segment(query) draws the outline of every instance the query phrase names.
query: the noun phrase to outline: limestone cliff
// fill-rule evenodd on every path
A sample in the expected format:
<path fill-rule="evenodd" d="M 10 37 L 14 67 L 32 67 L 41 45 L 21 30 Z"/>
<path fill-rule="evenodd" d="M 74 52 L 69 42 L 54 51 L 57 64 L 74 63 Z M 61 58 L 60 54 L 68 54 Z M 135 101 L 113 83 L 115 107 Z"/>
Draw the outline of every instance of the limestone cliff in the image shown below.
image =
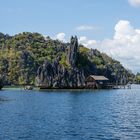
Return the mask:
<path fill-rule="evenodd" d="M 85 77 L 84 72 L 82 69 L 78 69 L 76 64 L 78 57 L 78 41 L 77 37 L 72 37 L 71 40 L 69 47 L 68 45 L 67 57 L 67 61 L 70 66 L 70 68 L 67 68 L 60 64 L 61 57 L 56 58 L 54 62 L 52 63 L 51 63 L 47 60 L 45 60 L 44 64 L 38 68 L 37 77 L 36 79 L 37 83 L 38 86 L 46 88 L 72 88 L 83 87 L 84 85 Z"/>
<path fill-rule="evenodd" d="M 95 49 L 89 49 L 82 45 L 78 43 L 77 37 L 71 37 L 70 42 L 66 43 L 62 42 L 58 40 L 54 40 L 49 37 L 45 37 L 38 33 L 23 32 L 19 34 L 11 36 L 0 33 L 0 75 L 4 75 L 5 79 L 4 84 L 7 85 L 24 85 L 28 84 L 31 85 L 35 85 L 35 84 L 44 86 L 52 88 L 69 88 L 82 87 L 84 84 L 85 78 L 91 75 L 103 75 L 109 79 L 111 83 L 116 84 L 124 84 L 133 79 L 134 76 L 132 72 L 123 67 L 119 62 L 115 60 L 103 53 L 102 53 Z"/>

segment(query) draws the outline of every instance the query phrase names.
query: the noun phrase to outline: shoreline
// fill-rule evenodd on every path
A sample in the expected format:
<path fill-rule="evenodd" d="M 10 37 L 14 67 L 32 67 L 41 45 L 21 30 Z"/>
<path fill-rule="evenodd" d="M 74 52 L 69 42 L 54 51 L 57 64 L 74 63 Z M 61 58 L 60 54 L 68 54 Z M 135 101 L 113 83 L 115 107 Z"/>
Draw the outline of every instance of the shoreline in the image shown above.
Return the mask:
<path fill-rule="evenodd" d="M 75 91 L 73 90 L 78 91 L 79 89 L 79 91 L 83 90 L 84 91 L 92 90 L 96 91 L 101 90 L 115 90 L 124 89 L 124 90 L 128 88 L 107 88 L 99 89 L 85 88 L 40 88 L 35 86 L 31 86 L 33 87 L 32 91 L 33 90 L 37 91 L 35 90 L 39 91 L 37 90 L 42 91 L 72 91 L 70 90 Z M 31 90 L 25 89 L 24 90 L 24 86 L 4 86 L 0 91 L 5 90 L 22 90 L 29 91 Z M 137 86 L 139 86 L 139 84 L 132 84 L 132 89 L 137 89 Z"/>

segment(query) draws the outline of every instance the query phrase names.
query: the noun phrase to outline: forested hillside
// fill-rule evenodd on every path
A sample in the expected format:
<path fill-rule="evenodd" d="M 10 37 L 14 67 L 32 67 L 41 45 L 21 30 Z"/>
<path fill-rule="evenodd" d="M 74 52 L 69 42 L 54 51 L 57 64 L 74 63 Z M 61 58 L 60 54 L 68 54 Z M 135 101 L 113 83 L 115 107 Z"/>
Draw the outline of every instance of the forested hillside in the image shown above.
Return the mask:
<path fill-rule="evenodd" d="M 41 35 L 42 34 L 26 32 L 12 36 L 6 35 L 0 32 L 0 75 L 4 77 L 5 84 L 16 85 L 29 84 L 33 84 L 42 82 L 43 84 L 47 83 L 48 86 L 53 86 L 66 85 L 64 86 L 70 85 L 67 83 L 72 83 L 77 82 L 72 79 L 77 78 L 78 83 L 75 83 L 75 86 L 83 84 L 86 77 L 91 74 L 103 75 L 110 79 L 110 83 L 126 83 L 133 78 L 133 74 L 122 66 L 119 62 L 111 58 L 105 54 L 101 53 L 97 50 L 85 48 L 84 46 L 78 44 L 78 40 L 77 37 L 72 37 L 69 43 L 63 43 L 57 40 L 53 40 L 49 37 L 45 38 Z"/>

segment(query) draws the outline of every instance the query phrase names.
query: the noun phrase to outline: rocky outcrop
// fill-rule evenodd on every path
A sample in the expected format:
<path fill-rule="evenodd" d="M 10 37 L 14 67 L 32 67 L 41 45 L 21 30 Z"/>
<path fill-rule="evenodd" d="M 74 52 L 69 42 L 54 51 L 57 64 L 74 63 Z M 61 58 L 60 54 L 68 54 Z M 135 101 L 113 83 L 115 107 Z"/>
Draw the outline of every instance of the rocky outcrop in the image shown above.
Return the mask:
<path fill-rule="evenodd" d="M 78 40 L 76 36 L 74 38 L 73 36 L 71 37 L 70 46 L 68 48 L 67 60 L 69 64 L 73 67 L 77 66 L 76 65 L 77 59 L 78 55 L 77 57 L 78 49 Z"/>
<path fill-rule="evenodd" d="M 81 71 L 76 68 L 75 69 L 71 69 L 69 70 L 62 66 L 62 64 L 61 66 L 57 60 L 52 64 L 47 60 L 46 60 L 43 65 L 44 66 L 40 66 L 38 70 L 37 75 L 36 82 L 37 80 L 37 86 L 47 88 L 75 88 L 84 86 L 84 79 L 85 81 L 84 73 L 81 69 Z"/>
<path fill-rule="evenodd" d="M 68 44 L 66 54 L 66 61 L 63 57 L 63 61 L 65 61 L 69 67 L 64 67 L 66 66 L 61 63 L 62 57 L 61 59 L 62 55 L 58 56 L 53 62 L 48 61 L 50 60 L 45 60 L 45 61 L 42 66 L 39 67 L 37 73 L 36 82 L 37 86 L 41 87 L 42 88 L 81 88 L 85 86 L 85 79 L 90 75 L 103 75 L 109 79 L 111 84 L 126 84 L 129 80 L 129 75 L 131 78 L 131 76 L 127 70 L 125 70 L 123 66 L 118 62 L 114 60 L 106 55 L 101 53 L 97 50 L 92 49 L 87 51 L 87 55 L 85 51 L 84 52 L 80 52 L 80 50 L 77 37 L 71 37 L 70 43 Z"/>
<path fill-rule="evenodd" d="M 84 71 L 81 69 L 79 70 L 76 65 L 78 49 L 78 41 L 77 37 L 73 38 L 72 36 L 70 45 L 68 46 L 67 59 L 68 63 L 70 64 L 70 68 L 67 68 L 60 64 L 61 57 L 56 58 L 54 62 L 52 63 L 51 63 L 47 60 L 45 61 L 43 65 L 38 68 L 37 76 L 36 78 L 37 86 L 44 88 L 76 88 L 80 87 L 80 88 L 84 86 L 85 80 Z"/>
<path fill-rule="evenodd" d="M 35 80 L 38 85 L 42 85 L 53 88 L 56 87 L 60 88 L 67 87 L 80 87 L 84 85 L 85 78 L 91 75 L 102 75 L 108 78 L 112 84 L 121 84 L 126 83 L 134 78 L 132 72 L 124 68 L 119 62 L 104 54 L 95 49 L 89 49 L 78 43 L 77 37 L 71 37 L 70 43 L 65 43 L 58 40 L 54 40 L 50 38 L 45 38 L 41 34 L 35 33 L 25 32 L 12 36 L 6 35 L 0 32 L 0 74 L 4 75 L 5 78 L 4 85 L 35 85 Z"/>
<path fill-rule="evenodd" d="M 85 79 L 83 71 L 79 71 L 78 69 L 74 69 L 68 70 L 59 64 L 55 67 L 54 63 L 53 65 L 47 61 L 46 61 L 43 66 L 39 67 L 36 80 L 37 82 L 37 86 L 44 88 L 76 88 L 84 86 L 84 79 Z"/>

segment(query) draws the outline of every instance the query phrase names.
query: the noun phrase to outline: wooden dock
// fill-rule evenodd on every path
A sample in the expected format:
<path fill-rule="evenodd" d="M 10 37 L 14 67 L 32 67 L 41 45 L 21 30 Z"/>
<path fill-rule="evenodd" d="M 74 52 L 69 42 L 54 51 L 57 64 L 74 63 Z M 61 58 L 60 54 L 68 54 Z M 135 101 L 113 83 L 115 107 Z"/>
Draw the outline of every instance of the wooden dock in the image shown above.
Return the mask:
<path fill-rule="evenodd" d="M 131 89 L 131 84 L 123 85 L 115 85 L 109 84 L 108 87 L 110 89 Z"/>

